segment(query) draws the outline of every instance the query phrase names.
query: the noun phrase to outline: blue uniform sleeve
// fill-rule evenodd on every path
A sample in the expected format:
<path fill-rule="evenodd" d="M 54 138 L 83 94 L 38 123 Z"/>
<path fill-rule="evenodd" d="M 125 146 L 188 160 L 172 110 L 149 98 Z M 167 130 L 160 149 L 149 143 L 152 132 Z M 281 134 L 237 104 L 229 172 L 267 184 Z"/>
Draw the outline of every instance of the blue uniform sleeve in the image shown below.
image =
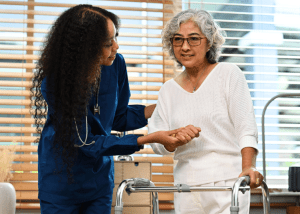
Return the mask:
<path fill-rule="evenodd" d="M 141 148 L 138 146 L 137 141 L 138 136 L 134 135 L 126 135 L 121 138 L 111 135 L 107 136 L 103 135 L 95 135 L 91 132 L 91 128 L 88 123 L 88 136 L 85 140 L 86 134 L 86 123 L 83 123 L 80 135 L 81 141 L 77 135 L 76 141 L 76 147 L 79 147 L 85 155 L 90 157 L 97 158 L 100 156 L 121 155 L 128 155 L 140 150 Z M 85 142 L 85 144 L 82 143 Z"/>
<path fill-rule="evenodd" d="M 140 148 L 137 144 L 137 140 L 138 136 L 134 135 L 127 135 L 121 138 L 114 136 L 109 135 L 93 134 L 90 124 L 92 123 L 89 120 L 87 124 L 85 119 L 82 122 L 82 128 L 79 130 L 80 134 L 80 139 L 77 132 L 73 134 L 75 134 L 75 145 L 81 149 L 83 153 L 87 156 L 92 157 L 97 159 L 100 156 L 123 155 L 131 154 L 135 152 L 140 150 Z M 42 93 L 48 104 L 49 111 L 48 114 L 52 114 L 53 112 L 54 99 L 53 96 L 54 91 L 50 89 L 47 89 L 46 84 L 46 78 L 42 85 Z M 48 135 L 54 135 L 55 133 L 54 129 L 49 126 L 52 126 L 51 120 L 48 116 L 48 126 L 44 128 L 43 132 Z M 86 140 L 86 126 L 88 126 L 88 136 Z M 93 114 L 89 109 L 89 115 Z M 82 141 L 86 143 L 83 145 Z M 93 119 L 89 117 L 90 120 Z M 74 123 L 75 126 L 75 120 Z"/>
<path fill-rule="evenodd" d="M 145 106 L 143 105 L 128 105 L 130 96 L 130 92 L 127 73 L 126 65 L 124 60 L 122 56 L 122 59 L 120 63 L 118 68 L 119 72 L 118 82 L 119 86 L 119 91 L 118 104 L 113 124 L 112 129 L 118 131 L 125 131 L 137 129 L 143 127 L 148 124 L 146 118 L 145 120 L 144 110 Z"/>

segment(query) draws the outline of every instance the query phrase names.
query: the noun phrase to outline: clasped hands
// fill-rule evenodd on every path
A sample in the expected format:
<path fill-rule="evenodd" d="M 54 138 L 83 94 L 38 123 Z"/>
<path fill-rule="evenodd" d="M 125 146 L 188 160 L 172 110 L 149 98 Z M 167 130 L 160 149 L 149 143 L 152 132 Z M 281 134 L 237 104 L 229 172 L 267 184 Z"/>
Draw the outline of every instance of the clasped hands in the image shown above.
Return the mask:
<path fill-rule="evenodd" d="M 193 126 L 194 125 L 187 125 L 189 126 L 179 128 L 174 130 L 168 131 L 161 131 L 161 139 L 159 140 L 169 152 L 173 152 L 179 146 L 181 146 L 191 141 L 193 138 L 198 137 L 199 137 L 201 130 L 201 128 Z"/>

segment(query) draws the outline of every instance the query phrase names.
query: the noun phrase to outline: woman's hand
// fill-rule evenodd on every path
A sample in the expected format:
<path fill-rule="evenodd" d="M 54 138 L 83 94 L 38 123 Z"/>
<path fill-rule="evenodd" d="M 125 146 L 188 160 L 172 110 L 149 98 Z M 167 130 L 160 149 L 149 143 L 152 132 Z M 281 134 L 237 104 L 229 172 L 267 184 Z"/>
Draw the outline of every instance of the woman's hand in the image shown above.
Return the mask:
<path fill-rule="evenodd" d="M 250 188 L 253 189 L 259 187 L 262 183 L 264 177 L 261 174 L 256 168 L 252 167 L 248 168 L 245 168 L 239 176 L 240 177 L 249 175 L 250 177 Z"/>
<path fill-rule="evenodd" d="M 257 150 L 254 148 L 250 147 L 246 147 L 241 150 L 242 158 L 242 173 L 238 176 L 240 177 L 248 175 L 250 176 L 250 187 L 251 189 L 256 188 L 260 186 L 263 180 L 263 177 L 258 171 L 255 167 L 256 166 L 256 162 Z"/>
<path fill-rule="evenodd" d="M 139 137 L 137 140 L 138 145 L 140 145 L 150 143 L 159 143 L 163 145 L 170 152 L 174 152 L 177 147 L 185 144 L 192 140 L 193 138 L 198 137 L 199 137 L 199 132 L 201 132 L 201 129 L 192 125 L 188 125 L 188 126 L 173 130 L 167 131 L 160 131 L 152 133 L 148 135 Z"/>
<path fill-rule="evenodd" d="M 176 134 L 174 134 L 172 135 L 178 139 L 178 140 L 182 142 L 186 142 L 186 143 L 192 140 L 193 138 L 198 137 L 199 137 L 201 130 L 201 128 L 193 126 L 194 125 L 188 125 L 188 126 L 180 128 Z"/>
<path fill-rule="evenodd" d="M 168 151 L 171 152 L 175 151 L 175 149 L 179 146 L 183 145 L 191 141 L 193 138 L 198 137 L 199 137 L 201 130 L 201 128 L 193 126 L 194 125 L 188 125 L 188 126 L 177 129 L 172 131 L 172 137 L 176 138 L 178 140 L 174 142 L 176 143 L 168 142 L 166 143 L 168 144 L 163 144 Z"/>

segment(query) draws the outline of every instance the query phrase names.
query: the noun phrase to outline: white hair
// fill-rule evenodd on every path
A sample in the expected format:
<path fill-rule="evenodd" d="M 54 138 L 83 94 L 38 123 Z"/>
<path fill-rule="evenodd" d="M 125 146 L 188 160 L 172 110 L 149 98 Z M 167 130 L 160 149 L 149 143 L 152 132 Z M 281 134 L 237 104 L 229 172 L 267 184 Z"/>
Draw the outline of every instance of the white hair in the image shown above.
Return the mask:
<path fill-rule="evenodd" d="M 176 58 L 174 53 L 173 46 L 171 41 L 173 37 L 180 29 L 180 25 L 190 20 L 194 22 L 199 28 L 202 33 L 204 34 L 208 41 L 210 48 L 206 55 L 207 61 L 213 64 L 217 62 L 220 56 L 221 51 L 221 47 L 225 41 L 224 37 L 225 33 L 215 22 L 212 17 L 207 11 L 203 10 L 188 9 L 180 12 L 167 22 L 162 32 L 162 41 L 164 50 L 168 51 L 170 56 L 179 63 L 179 66 L 182 67 L 182 65 Z"/>

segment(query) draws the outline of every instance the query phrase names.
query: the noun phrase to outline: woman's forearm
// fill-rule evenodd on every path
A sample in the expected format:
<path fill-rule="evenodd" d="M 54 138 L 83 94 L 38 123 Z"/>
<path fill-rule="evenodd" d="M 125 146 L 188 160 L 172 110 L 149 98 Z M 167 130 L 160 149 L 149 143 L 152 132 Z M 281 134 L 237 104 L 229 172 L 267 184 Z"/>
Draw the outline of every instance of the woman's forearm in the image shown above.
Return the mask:
<path fill-rule="evenodd" d="M 256 169 L 256 161 L 257 151 L 255 148 L 249 147 L 246 147 L 241 150 L 242 155 L 242 172 L 239 176 L 239 177 L 246 176 L 250 176 L 250 187 L 251 189 L 256 188 L 261 185 L 263 181 L 263 177 L 260 172 Z"/>
<path fill-rule="evenodd" d="M 256 166 L 256 162 L 257 150 L 251 147 L 246 147 L 241 150 L 242 158 L 242 170 L 244 170 L 250 168 L 255 168 Z"/>

